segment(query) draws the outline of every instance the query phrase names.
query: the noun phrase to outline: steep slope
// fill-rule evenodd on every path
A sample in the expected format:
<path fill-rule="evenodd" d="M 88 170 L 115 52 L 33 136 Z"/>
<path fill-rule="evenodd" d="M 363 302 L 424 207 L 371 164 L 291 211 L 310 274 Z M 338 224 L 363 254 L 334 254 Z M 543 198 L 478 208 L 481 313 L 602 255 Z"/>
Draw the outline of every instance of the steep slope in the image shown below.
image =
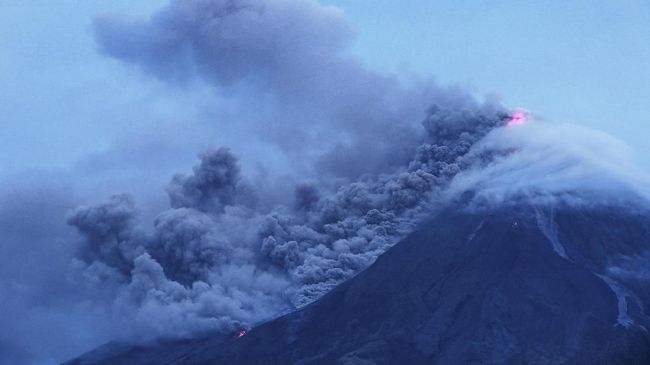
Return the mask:
<path fill-rule="evenodd" d="M 557 212 L 529 207 L 477 213 L 444 211 L 380 257 L 370 268 L 304 309 L 252 329 L 245 337 L 214 336 L 200 340 L 177 342 L 89 354 L 69 363 L 76 364 L 407 364 L 641 364 L 650 363 L 650 316 L 650 290 L 646 284 L 648 277 L 639 263 L 647 265 L 650 236 L 649 215 L 628 213 L 613 208 L 584 210 L 566 209 Z"/>

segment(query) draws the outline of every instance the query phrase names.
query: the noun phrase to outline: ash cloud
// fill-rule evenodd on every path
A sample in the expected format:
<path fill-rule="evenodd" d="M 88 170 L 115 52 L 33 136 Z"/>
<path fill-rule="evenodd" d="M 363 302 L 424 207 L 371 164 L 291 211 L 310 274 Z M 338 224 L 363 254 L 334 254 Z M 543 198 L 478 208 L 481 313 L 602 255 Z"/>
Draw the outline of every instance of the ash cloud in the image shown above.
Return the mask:
<path fill-rule="evenodd" d="M 167 189 L 170 207 L 159 214 L 151 227 L 137 217 L 137 210 L 128 196 L 114 196 L 107 203 L 76 209 L 67 219 L 80 233 L 75 268 L 77 277 L 89 283 L 104 283 L 107 301 L 99 303 L 115 316 L 115 323 L 129 323 L 134 332 L 121 335 L 140 340 L 194 334 L 210 330 L 235 330 L 307 304 L 367 267 L 382 253 L 413 228 L 431 209 L 431 200 L 442 192 L 453 177 L 467 166 L 466 156 L 474 144 L 508 119 L 510 112 L 493 100 L 479 101 L 460 88 L 443 88 L 428 80 L 405 80 L 393 75 L 373 72 L 345 52 L 353 36 L 340 10 L 311 1 L 213 0 L 174 1 L 147 19 L 129 19 L 122 16 L 102 16 L 94 21 L 96 41 L 107 55 L 138 67 L 141 71 L 174 87 L 190 87 L 195 82 L 211 84 L 217 94 L 236 99 L 242 109 L 259 109 L 253 125 L 261 134 L 246 136 L 254 144 L 263 139 L 279 145 L 291 163 L 292 173 L 251 178 L 243 175 L 238 158 L 227 148 L 205 150 L 190 175 L 174 175 Z M 273 186 L 294 192 L 278 199 Z"/>
<path fill-rule="evenodd" d="M 116 332 L 118 336 L 139 342 L 164 337 L 187 337 L 210 331 L 233 331 L 256 324 L 308 304 L 366 267 L 436 209 L 470 192 L 474 206 L 513 204 L 524 200 L 538 204 L 563 202 L 570 204 L 598 203 L 598 196 L 610 202 L 629 198 L 628 192 L 644 197 L 643 176 L 636 170 L 624 145 L 607 135 L 582 128 L 537 122 L 507 129 L 508 112 L 492 104 L 476 103 L 473 110 L 431 107 L 422 123 L 422 141 L 411 158 L 400 168 L 335 186 L 315 182 L 293 183 L 294 197 L 283 204 L 272 204 L 239 169 L 238 157 L 227 148 L 213 149 L 202 153 L 191 174 L 174 176 L 169 189 L 170 207 L 159 214 L 149 232 L 144 232 L 133 201 L 127 196 L 119 195 L 100 205 L 78 208 L 69 215 L 68 222 L 78 230 L 80 238 L 74 269 L 81 280 L 104 291 L 96 305 L 105 309 L 113 323 L 122 324 L 128 331 Z"/>
<path fill-rule="evenodd" d="M 533 204 L 565 203 L 574 205 L 589 203 L 629 201 L 631 192 L 645 198 L 641 177 L 634 169 L 622 144 L 606 135 L 577 127 L 536 122 L 517 127 L 504 127 L 510 115 L 494 105 L 476 104 L 478 108 L 471 112 L 433 106 L 423 122 L 423 143 L 417 148 L 411 160 L 394 172 L 368 176 L 334 187 L 312 183 L 294 183 L 294 200 L 278 205 L 257 203 L 262 199 L 245 176 L 239 175 L 237 157 L 228 149 L 210 150 L 200 155 L 200 162 L 189 176 L 172 178 L 172 186 L 191 185 L 193 189 L 169 189 L 171 207 L 161 213 L 154 222 L 153 231 L 145 234 L 140 231 L 131 201 L 123 196 L 115 196 L 106 204 L 78 209 L 68 220 L 82 234 L 79 275 L 96 283 L 109 281 L 113 292 L 107 310 L 118 315 L 116 320 L 131 324 L 130 338 L 138 340 L 192 335 L 211 330 L 230 331 L 255 324 L 312 302 L 345 280 L 359 273 L 432 212 L 470 191 L 474 206 L 514 204 L 523 200 Z M 258 200 L 237 199 L 238 186 L 246 186 L 245 195 L 259 196 Z M 217 204 L 196 204 L 195 196 L 216 197 Z M 175 205 L 179 195 L 185 194 L 193 204 Z M 226 200 L 218 197 L 224 185 L 231 194 Z M 91 260 L 83 259 L 83 252 L 92 252 Z M 565 143 L 574 138 L 583 142 Z"/>
<path fill-rule="evenodd" d="M 247 145 L 257 146 L 269 142 L 280 147 L 291 167 L 290 173 L 246 174 L 234 150 L 220 148 L 203 151 L 194 169 L 172 177 L 166 191 L 169 204 L 151 220 L 142 217 L 140 210 L 152 210 L 128 195 L 115 195 L 103 203 L 80 206 L 67 213 L 67 222 L 77 233 L 74 239 L 65 235 L 65 263 L 57 266 L 59 275 L 65 271 L 71 280 L 60 287 L 97 318 L 110 325 L 98 338 L 115 337 L 144 342 L 162 337 L 184 337 L 215 330 L 232 332 L 308 304 L 365 268 L 439 206 L 471 190 L 476 200 L 499 204 L 519 195 L 552 197 L 576 191 L 615 170 L 618 178 L 597 185 L 610 192 L 619 187 L 612 182 L 636 179 L 637 175 L 619 164 L 616 157 L 621 146 L 602 136 L 535 127 L 503 128 L 511 113 L 494 100 L 480 101 L 461 89 L 440 87 L 428 79 L 407 80 L 367 69 L 346 52 L 353 35 L 341 11 L 309 0 L 183 0 L 175 0 L 148 19 L 130 19 L 119 15 L 98 17 L 94 24 L 96 41 L 105 54 L 136 67 L 173 88 L 192 88 L 194 83 L 208 83 L 218 97 L 231 98 L 245 117 L 228 122 L 241 123 L 241 131 L 257 131 L 243 136 Z M 582 149 L 566 149 L 580 141 L 592 144 Z M 8 346 L 2 341 L 10 335 L 2 332 L 0 350 Z M 2 220 L 12 215 L 0 210 Z M 63 217 L 60 208 L 50 214 Z M 594 152 L 605 147 L 604 156 Z M 45 233 L 55 229 L 45 224 Z M 156 154 L 155 144 L 147 153 Z"/>
<path fill-rule="evenodd" d="M 79 233 L 85 238 L 85 243 L 78 252 L 79 257 L 88 262 L 100 260 L 120 273 L 126 275 L 133 269 L 132 261 L 138 254 L 138 248 L 131 245 L 131 238 L 134 222 L 135 207 L 131 198 L 126 195 L 117 195 L 112 197 L 109 202 L 101 205 L 90 207 L 83 206 L 76 208 L 74 212 L 68 216 L 67 222 L 76 228 Z"/>
<path fill-rule="evenodd" d="M 202 162 L 194 168 L 194 172 L 192 176 L 175 175 L 167 190 L 170 199 L 170 203 L 173 208 L 192 208 L 202 211 L 219 211 L 228 205 L 233 205 L 236 200 L 246 200 L 253 201 L 254 199 L 250 190 L 241 179 L 239 162 L 227 148 L 221 148 L 215 151 L 207 151 L 200 156 Z"/>
<path fill-rule="evenodd" d="M 370 265 L 376 258 L 415 226 L 431 207 L 432 198 L 444 190 L 452 177 L 463 169 L 465 156 L 473 145 L 492 129 L 504 124 L 509 114 L 493 105 L 476 104 L 479 110 L 464 114 L 462 110 L 444 109 L 451 115 L 446 118 L 439 107 L 432 107 L 423 124 L 423 144 L 417 148 L 412 161 L 393 172 L 365 177 L 333 188 L 327 184 L 299 183 L 293 185 L 295 201 L 283 204 L 257 203 L 264 198 L 240 172 L 238 158 L 227 148 L 209 150 L 199 156 L 200 161 L 191 175 L 175 175 L 168 189 L 170 208 L 160 213 L 154 222 L 152 231 L 145 234 L 138 222 L 136 210 L 129 196 L 114 196 L 107 203 L 76 209 L 67 220 L 80 234 L 77 269 L 79 276 L 93 283 L 109 282 L 114 293 L 107 296 L 116 299 L 108 304 L 108 310 L 121 316 L 115 320 L 129 322 L 134 332 L 128 334 L 139 340 L 170 336 L 185 336 L 211 330 L 234 330 L 238 327 L 251 325 L 309 303 Z M 456 113 L 475 119 L 460 126 L 453 122 Z"/>
<path fill-rule="evenodd" d="M 253 107 L 260 112 L 251 129 L 259 131 L 256 137 L 277 144 L 287 154 L 293 168 L 353 178 L 369 172 L 380 173 L 407 163 L 422 139 L 419 123 L 427 108 L 433 103 L 456 110 L 458 114 L 472 114 L 476 103 L 468 93 L 456 88 L 441 88 L 429 79 L 404 79 L 391 74 L 378 73 L 368 69 L 346 52 L 353 36 L 341 10 L 308 0 L 293 1 L 231 0 L 176 0 L 147 19 L 131 19 L 118 15 L 98 17 L 94 24 L 97 42 L 107 55 L 136 66 L 144 72 L 173 86 L 201 82 L 211 84 L 218 94 L 236 98 L 244 111 Z"/>

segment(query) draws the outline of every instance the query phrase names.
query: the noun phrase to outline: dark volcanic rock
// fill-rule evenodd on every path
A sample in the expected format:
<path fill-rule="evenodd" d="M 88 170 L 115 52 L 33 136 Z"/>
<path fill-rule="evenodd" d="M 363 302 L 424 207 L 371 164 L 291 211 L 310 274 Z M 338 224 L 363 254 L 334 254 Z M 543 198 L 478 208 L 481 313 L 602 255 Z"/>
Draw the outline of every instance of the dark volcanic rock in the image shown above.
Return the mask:
<path fill-rule="evenodd" d="M 622 213 L 614 209 L 582 211 L 570 209 L 558 212 L 522 208 L 484 213 L 443 212 L 385 253 L 369 268 L 308 307 L 254 328 L 245 337 L 215 336 L 199 340 L 172 342 L 149 347 L 133 347 L 84 355 L 69 364 L 431 364 L 650 364 L 650 316 L 650 291 L 648 287 L 648 253 L 650 249 L 650 222 L 645 214 Z M 631 267 L 629 262 L 642 262 L 646 268 Z"/>

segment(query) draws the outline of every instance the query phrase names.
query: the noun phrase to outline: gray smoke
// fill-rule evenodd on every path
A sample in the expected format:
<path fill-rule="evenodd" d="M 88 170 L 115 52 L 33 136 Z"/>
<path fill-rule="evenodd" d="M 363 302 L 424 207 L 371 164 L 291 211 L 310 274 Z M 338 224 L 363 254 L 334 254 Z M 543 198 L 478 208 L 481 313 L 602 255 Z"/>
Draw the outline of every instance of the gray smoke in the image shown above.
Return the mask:
<path fill-rule="evenodd" d="M 242 130 L 258 129 L 246 139 L 255 144 L 261 138 L 281 146 L 292 168 L 289 175 L 262 174 L 253 178 L 243 175 L 239 160 L 228 148 L 206 150 L 190 175 L 175 175 L 167 189 L 170 206 L 156 217 L 152 226 L 139 218 L 132 199 L 125 195 L 113 196 L 107 203 L 75 209 L 67 219 L 80 233 L 75 262 L 75 277 L 105 291 L 99 304 L 114 317 L 114 323 L 127 323 L 132 332 L 120 334 L 137 340 L 190 335 L 212 330 L 227 331 L 254 324 L 310 303 L 368 266 L 431 211 L 432 199 L 444 190 L 453 177 L 473 163 L 467 154 L 475 143 L 508 119 L 509 113 L 495 101 L 480 102 L 458 88 L 440 88 L 429 80 L 407 80 L 369 70 L 345 52 L 352 35 L 341 13 L 337 8 L 321 6 L 312 1 L 212 0 L 174 1 L 145 21 L 109 15 L 95 20 L 96 38 L 104 52 L 174 86 L 207 83 L 219 94 L 238 100 L 241 110 L 257 109 L 253 129 L 242 124 Z M 290 190 L 293 194 L 278 194 L 276 190 Z"/>
<path fill-rule="evenodd" d="M 312 0 L 174 0 L 146 20 L 117 15 L 97 17 L 94 22 L 94 36 L 102 52 L 145 73 L 175 91 L 195 88 L 201 96 L 220 101 L 189 116 L 209 115 L 202 120 L 168 128 L 152 128 L 115 145 L 106 155 L 90 156 L 69 177 L 88 182 L 89 174 L 102 182 L 87 183 L 86 190 L 109 184 L 112 190 L 116 180 L 110 178 L 123 173 L 142 185 L 158 180 L 167 161 L 179 158 L 177 150 L 197 149 L 205 128 L 233 138 L 234 151 L 246 156 L 245 149 L 269 164 L 252 172 L 245 170 L 251 156 L 241 161 L 229 148 L 207 149 L 192 170 L 173 176 L 166 189 L 167 201 L 141 201 L 122 193 L 102 202 L 67 210 L 79 202 L 65 189 L 44 190 L 30 183 L 41 194 L 0 191 L 0 304 L 5 322 L 0 326 L 0 363 L 54 362 L 116 337 L 145 341 L 163 337 L 187 337 L 209 331 L 235 331 L 304 306 L 369 266 L 378 257 L 450 197 L 469 196 L 475 200 L 499 204 L 527 192 L 546 198 L 568 191 L 572 194 L 596 180 L 601 190 L 618 189 L 620 181 L 636 177 L 621 163 L 620 146 L 588 135 L 595 145 L 573 151 L 557 147 L 557 140 L 570 147 L 582 138 L 571 132 L 543 133 L 544 129 L 506 133 L 503 126 L 511 113 L 494 100 L 480 101 L 461 89 L 439 86 L 429 79 L 407 79 L 370 70 L 347 52 L 353 35 L 340 9 L 322 6 Z M 639 264 L 635 262 L 621 262 L 617 267 L 622 276 Z M 601 179 L 603 172 L 616 172 L 616 179 Z M 61 227 L 66 210 L 69 227 Z M 214 94 L 207 97 L 202 93 L 207 87 Z"/>
<path fill-rule="evenodd" d="M 138 256 L 138 247 L 133 245 L 131 238 L 133 231 L 135 206 L 131 198 L 126 195 L 116 195 L 111 198 L 109 202 L 98 206 L 90 207 L 81 206 L 68 216 L 68 223 L 76 227 L 78 231 L 85 239 L 84 244 L 79 248 L 78 257 L 87 262 L 102 261 L 122 275 L 128 275 L 133 268 L 133 259 Z"/>
<path fill-rule="evenodd" d="M 172 208 L 179 208 L 183 207 L 196 209 L 202 211 L 221 211 L 226 205 L 233 205 L 237 201 L 242 200 L 252 202 L 254 199 L 249 188 L 241 181 L 240 168 L 237 160 L 226 147 L 213 151 L 205 152 L 201 157 L 201 163 L 194 168 L 194 175 L 187 177 L 180 175 L 175 175 L 167 190 Z"/>
<path fill-rule="evenodd" d="M 138 218 L 129 198 L 124 196 L 113 196 L 109 202 L 95 206 L 78 208 L 68 217 L 68 222 L 77 228 L 83 238 L 80 242 L 75 269 L 78 277 L 93 285 L 107 288 L 109 297 L 113 299 L 107 303 L 107 310 L 113 314 L 115 322 L 124 324 L 131 331 L 120 335 L 146 340 L 161 336 L 186 336 L 197 332 L 215 329 L 234 329 L 242 323 L 251 323 L 262 318 L 266 318 L 284 309 L 283 294 L 289 284 L 287 279 L 273 270 L 259 270 L 256 265 L 252 247 L 246 246 L 253 243 L 247 225 L 260 225 L 260 219 L 252 212 L 237 207 L 217 205 L 212 212 L 203 212 L 193 208 L 171 208 L 163 212 L 156 218 L 152 232 L 144 233 L 132 222 Z M 186 199 L 195 193 L 190 191 Z"/>
<path fill-rule="evenodd" d="M 151 232 L 146 233 L 140 228 L 132 200 L 125 195 L 113 196 L 108 203 L 75 209 L 67 220 L 82 236 L 78 252 L 80 276 L 94 283 L 108 282 L 115 291 L 109 310 L 120 315 L 120 319 L 129 322 L 135 336 L 141 340 L 164 336 L 183 336 L 210 330 L 233 330 L 240 326 L 247 326 L 309 303 L 367 267 L 382 253 L 415 226 L 423 215 L 430 211 L 432 198 L 446 187 L 452 178 L 467 165 L 467 154 L 473 144 L 507 119 L 507 113 L 492 104 L 476 104 L 471 111 L 432 107 L 425 121 L 422 136 L 424 143 L 417 148 L 412 160 L 396 170 L 377 175 L 366 175 L 356 181 L 332 188 L 328 184 L 298 183 L 294 185 L 294 202 L 288 201 L 281 205 L 257 204 L 262 197 L 240 173 L 238 160 L 227 148 L 209 150 L 199 156 L 200 162 L 189 176 L 175 175 L 168 189 L 171 207 L 156 218 Z"/>
<path fill-rule="evenodd" d="M 306 305 L 363 270 L 451 196 L 458 197 L 469 191 L 474 201 L 490 200 L 499 204 L 524 191 L 539 195 L 542 188 L 553 196 L 586 179 L 595 178 L 603 171 L 588 169 L 584 159 L 547 146 L 558 137 L 537 131 L 527 141 L 520 130 L 502 128 L 511 113 L 494 101 L 480 102 L 461 90 L 440 88 L 430 81 L 405 82 L 395 76 L 372 72 L 344 53 L 351 34 L 338 10 L 307 1 L 197 1 L 174 1 L 147 20 L 130 20 L 120 17 L 100 17 L 95 24 L 97 40 L 104 51 L 173 86 L 189 87 L 195 82 L 210 84 L 217 96 L 235 99 L 241 110 L 255 109 L 241 131 L 257 130 L 244 138 L 253 145 L 264 139 L 280 146 L 292 168 L 289 174 L 246 175 L 237 156 L 228 148 L 207 149 L 189 174 L 174 175 L 166 190 L 170 204 L 151 221 L 141 218 L 134 198 L 118 194 L 102 204 L 80 207 L 68 213 L 68 223 L 78 231 L 70 273 L 73 282 L 84 288 L 90 307 L 103 314 L 117 329 L 115 336 L 141 341 L 165 337 L 185 337 L 212 331 L 235 331 Z"/>
<path fill-rule="evenodd" d="M 148 74 L 174 86 L 206 83 L 213 86 L 217 94 L 235 99 L 246 113 L 255 110 L 258 116 L 251 126 L 239 119 L 240 130 L 250 130 L 254 137 L 273 142 L 287 154 L 292 168 L 300 170 L 317 170 L 322 174 L 356 178 L 367 172 L 380 173 L 407 163 L 422 140 L 419 123 L 431 103 L 440 104 L 440 114 L 450 122 L 481 113 L 472 97 L 462 90 L 438 87 L 430 80 L 403 80 L 394 75 L 374 72 L 346 53 L 353 35 L 340 9 L 322 6 L 311 0 L 290 1 L 238 0 L 174 0 L 149 19 L 129 19 L 122 16 L 103 16 L 95 20 L 96 38 L 102 50 L 110 56 L 136 66 Z M 453 114 L 447 114 L 445 108 L 455 110 Z"/>

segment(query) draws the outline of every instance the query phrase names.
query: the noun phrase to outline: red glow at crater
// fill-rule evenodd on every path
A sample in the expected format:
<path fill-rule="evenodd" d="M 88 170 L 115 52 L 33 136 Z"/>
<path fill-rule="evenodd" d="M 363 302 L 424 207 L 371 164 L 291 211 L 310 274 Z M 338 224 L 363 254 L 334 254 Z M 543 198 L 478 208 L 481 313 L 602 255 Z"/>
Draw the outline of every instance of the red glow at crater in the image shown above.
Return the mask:
<path fill-rule="evenodd" d="M 523 112 L 515 112 L 512 116 L 511 118 L 506 125 L 508 127 L 517 126 L 515 125 L 520 125 L 526 122 L 527 117 L 525 113 Z"/>

